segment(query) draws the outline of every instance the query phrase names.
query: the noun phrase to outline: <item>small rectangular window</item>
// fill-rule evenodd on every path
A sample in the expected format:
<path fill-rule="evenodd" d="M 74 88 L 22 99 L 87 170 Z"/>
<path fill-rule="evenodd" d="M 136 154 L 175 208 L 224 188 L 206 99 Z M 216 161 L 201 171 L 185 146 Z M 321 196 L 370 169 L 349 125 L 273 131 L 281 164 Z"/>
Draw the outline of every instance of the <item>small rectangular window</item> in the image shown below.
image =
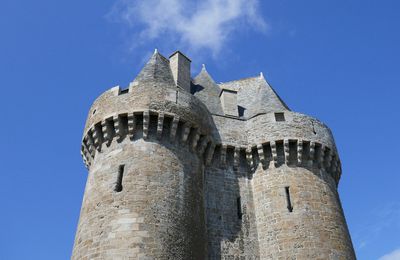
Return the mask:
<path fill-rule="evenodd" d="M 279 113 L 275 113 L 275 118 L 276 122 L 285 121 L 285 116 L 283 112 L 277 112 Z"/>
<path fill-rule="evenodd" d="M 122 186 L 122 182 L 124 170 L 124 165 L 120 165 L 118 169 L 118 173 L 117 178 L 115 185 L 114 191 L 117 192 L 121 192 L 123 187 Z"/>
<path fill-rule="evenodd" d="M 242 211 L 241 201 L 241 197 L 238 197 L 237 200 L 237 211 L 238 219 L 242 219 L 243 214 Z"/>

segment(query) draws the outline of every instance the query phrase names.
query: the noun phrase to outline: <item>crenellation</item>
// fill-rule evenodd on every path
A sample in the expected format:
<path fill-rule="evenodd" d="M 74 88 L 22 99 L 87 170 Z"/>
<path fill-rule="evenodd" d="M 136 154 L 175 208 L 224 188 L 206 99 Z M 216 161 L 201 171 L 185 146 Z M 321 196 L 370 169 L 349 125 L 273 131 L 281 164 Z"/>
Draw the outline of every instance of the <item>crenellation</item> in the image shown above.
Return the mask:
<path fill-rule="evenodd" d="M 112 121 L 113 119 L 113 117 L 109 117 L 101 121 L 102 132 L 103 134 L 103 138 L 106 142 L 107 146 L 109 146 L 114 136 L 113 134 L 114 130 Z"/>
<path fill-rule="evenodd" d="M 158 114 L 157 131 L 157 139 L 159 139 L 160 140 L 162 136 L 163 129 L 164 123 L 164 114 L 165 113 L 161 112 L 159 113 Z"/>
<path fill-rule="evenodd" d="M 174 141 L 176 136 L 178 125 L 180 119 L 179 116 L 175 115 L 173 117 L 171 129 L 170 134 L 170 140 L 173 141 Z"/>
<path fill-rule="evenodd" d="M 181 137 L 182 144 L 189 142 L 189 145 L 193 151 L 198 150 L 199 154 L 203 154 L 208 144 L 211 140 L 209 136 L 202 134 L 200 128 L 192 123 L 180 120 L 180 117 L 170 113 L 166 113 L 150 110 L 135 110 L 134 112 L 111 116 L 103 119 L 92 127 L 83 138 L 82 143 L 90 147 L 89 143 L 93 140 L 93 146 L 100 150 L 101 144 L 105 142 L 109 146 L 114 138 L 122 139 L 127 134 L 132 141 L 138 124 L 141 126 L 143 134 L 143 139 L 148 138 L 150 133 L 154 132 L 157 139 L 161 140 L 164 132 L 168 136 L 171 143 L 178 132 Z M 96 139 L 96 145 L 94 145 L 94 137 L 92 137 L 92 131 Z M 90 153 L 93 158 L 95 156 L 94 151 Z M 85 161 L 89 161 L 86 157 Z"/>
<path fill-rule="evenodd" d="M 150 112 L 149 110 L 145 110 L 144 112 L 143 110 L 143 138 L 146 139 L 148 138 L 149 131 L 150 117 Z"/>
<path fill-rule="evenodd" d="M 191 123 L 187 122 L 186 121 L 183 125 L 183 129 L 181 138 L 181 142 L 184 143 L 188 140 L 189 134 L 191 130 L 192 126 L 191 127 Z"/>
<path fill-rule="evenodd" d="M 223 168 L 227 165 L 227 145 L 224 144 L 220 146 L 220 155 L 219 166 Z"/>
<path fill-rule="evenodd" d="M 84 137 L 83 141 L 85 144 L 90 155 L 93 157 L 95 156 L 95 151 L 93 138 L 92 133 L 90 130 L 87 135 Z"/>
<path fill-rule="evenodd" d="M 332 152 L 330 148 L 326 146 L 325 145 L 324 156 L 324 163 L 323 167 L 329 171 L 332 158 Z"/>
<path fill-rule="evenodd" d="M 87 169 L 88 169 L 89 166 L 87 160 L 86 161 L 86 156 L 82 150 L 81 152 L 80 152 L 83 159 L 84 164 Z"/>
<path fill-rule="evenodd" d="M 240 162 L 240 156 L 241 148 L 239 147 L 235 147 L 234 150 L 234 167 L 236 170 L 239 166 Z"/>
<path fill-rule="evenodd" d="M 276 143 L 275 141 L 271 141 L 270 143 L 272 156 L 272 162 L 273 162 L 272 166 L 276 167 L 278 164 L 278 156 Z"/>
<path fill-rule="evenodd" d="M 91 164 L 90 158 L 91 158 L 90 154 L 87 149 L 85 145 L 82 145 L 81 148 L 81 155 L 82 157 L 86 168 L 89 168 Z"/>
<path fill-rule="evenodd" d="M 324 146 L 322 144 L 316 143 L 315 144 L 315 166 L 320 169 L 322 168 L 323 161 L 324 155 Z"/>
<path fill-rule="evenodd" d="M 313 167 L 315 154 L 315 142 L 310 142 L 309 151 L 309 156 L 308 165 L 309 167 Z"/>
<path fill-rule="evenodd" d="M 121 138 L 123 135 L 122 131 L 123 131 L 122 119 L 121 118 L 119 115 L 114 115 L 113 117 L 113 121 L 114 125 L 113 125 L 116 137 Z"/>
<path fill-rule="evenodd" d="M 252 147 L 244 148 L 230 144 L 221 144 L 219 149 L 220 151 L 220 165 L 224 167 L 227 164 L 226 151 L 228 147 L 232 147 L 233 167 L 238 169 L 240 160 L 239 156 L 241 148 L 245 150 L 246 158 L 248 166 L 251 170 L 255 170 L 256 166 L 260 163 L 265 168 L 274 167 L 279 167 L 283 164 L 291 165 L 294 163 L 300 166 L 302 165 L 303 158 L 308 158 L 308 166 L 311 167 L 315 164 L 318 168 L 325 169 L 328 173 L 336 171 L 330 165 L 330 161 L 333 161 L 333 155 L 332 150 L 328 147 L 318 143 L 292 139 L 283 139 L 255 145 Z M 154 127 L 157 139 L 160 140 L 163 132 L 167 133 L 171 142 L 171 135 L 175 136 L 177 132 L 181 132 L 181 139 L 183 144 L 187 142 L 193 151 L 197 150 L 200 155 L 204 153 L 210 142 L 210 138 L 208 136 L 201 134 L 200 129 L 195 127 L 192 123 L 184 122 L 173 114 L 147 110 L 142 112 L 137 111 L 120 115 L 115 115 L 102 120 L 100 123 L 104 138 L 105 142 L 110 143 L 114 137 L 123 138 L 123 133 L 128 134 L 132 138 L 132 133 L 138 120 L 137 117 L 143 117 L 143 139 L 148 138 L 151 121 L 156 122 Z M 93 159 L 95 150 L 91 153 L 88 144 L 93 137 L 90 135 L 92 131 L 91 129 L 84 138 L 83 143 Z M 88 167 L 90 167 L 90 161 L 85 153 L 84 154 Z M 212 156 L 206 153 L 205 161 L 209 161 L 208 156 Z M 126 123 L 123 124 L 122 117 L 125 117 Z M 101 143 L 97 140 L 97 146 L 101 147 Z"/>
<path fill-rule="evenodd" d="M 93 135 L 94 144 L 96 148 L 97 151 L 101 151 L 101 147 L 103 140 L 103 135 L 102 130 L 101 123 L 98 123 L 94 125 L 92 129 L 91 127 L 91 131 Z"/>
<path fill-rule="evenodd" d="M 133 139 L 134 133 L 135 135 L 136 126 L 136 122 L 134 113 L 132 112 L 133 113 L 128 113 L 127 119 L 128 119 L 127 125 L 128 127 L 128 135 L 130 139 Z"/>
<path fill-rule="evenodd" d="M 253 170 L 254 169 L 254 165 L 253 154 L 252 149 L 251 147 L 247 147 L 246 150 L 246 159 L 248 164 L 250 168 L 251 169 Z"/>
<path fill-rule="evenodd" d="M 290 140 L 286 139 L 284 141 L 284 155 L 285 163 L 288 164 L 289 164 L 289 158 L 290 160 L 289 155 L 290 157 L 289 150 L 289 141 Z"/>
<path fill-rule="evenodd" d="M 297 147 L 297 162 L 299 166 L 301 166 L 303 162 L 303 158 L 306 156 L 303 157 L 303 140 L 298 140 Z"/>
<path fill-rule="evenodd" d="M 198 128 L 193 128 L 193 133 L 194 131 L 193 137 L 191 142 L 191 146 L 192 150 L 195 150 L 197 147 L 200 137 L 201 134 L 200 133 Z"/>
<path fill-rule="evenodd" d="M 262 167 L 266 167 L 266 160 L 264 152 L 264 148 L 262 144 L 258 144 L 257 146 L 257 150 L 259 157 L 260 163 L 264 166 Z"/>

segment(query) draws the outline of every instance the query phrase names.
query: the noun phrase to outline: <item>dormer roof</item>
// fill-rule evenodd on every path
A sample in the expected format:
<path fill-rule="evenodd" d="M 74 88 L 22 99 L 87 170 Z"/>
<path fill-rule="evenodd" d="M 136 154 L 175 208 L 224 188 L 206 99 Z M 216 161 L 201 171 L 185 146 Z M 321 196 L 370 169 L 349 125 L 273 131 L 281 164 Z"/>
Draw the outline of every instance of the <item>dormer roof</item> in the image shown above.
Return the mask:
<path fill-rule="evenodd" d="M 192 93 L 204 103 L 212 114 L 223 114 L 221 103 L 219 96 L 221 92 L 220 88 L 209 74 L 206 69 L 204 65 L 201 71 L 193 80 L 192 83 Z"/>
<path fill-rule="evenodd" d="M 269 83 L 265 79 L 262 74 L 260 76 L 247 78 L 242 79 L 219 84 L 220 88 L 236 91 L 238 92 L 238 106 L 244 110 L 244 117 L 248 118 L 261 113 L 265 113 L 281 111 L 290 110 L 288 107 L 278 95 Z"/>

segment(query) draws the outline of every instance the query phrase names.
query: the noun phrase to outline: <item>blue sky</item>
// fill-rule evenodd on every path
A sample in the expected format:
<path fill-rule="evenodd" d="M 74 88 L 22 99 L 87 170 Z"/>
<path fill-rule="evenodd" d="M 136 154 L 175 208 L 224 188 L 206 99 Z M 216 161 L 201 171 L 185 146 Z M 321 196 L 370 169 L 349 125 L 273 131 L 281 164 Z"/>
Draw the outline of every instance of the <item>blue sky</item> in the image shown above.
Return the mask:
<path fill-rule="evenodd" d="M 399 72 L 400 48 L 399 17 L 400 2 L 394 0 L 378 1 L 367 0 L 249 1 L 238 0 L 192 1 L 99 1 L 1 0 L 0 5 L 0 68 L 2 125 L 0 132 L 3 147 L 0 151 L 1 212 L 0 259 L 69 259 L 71 251 L 87 174 L 79 154 L 80 142 L 87 111 L 95 98 L 105 90 L 116 85 L 126 87 L 156 47 L 165 56 L 179 48 L 193 59 L 192 71 L 195 75 L 204 63 L 215 80 L 221 82 L 256 75 L 261 71 L 292 110 L 315 116 L 329 125 L 334 133 L 343 164 L 343 172 L 339 190 L 358 259 L 376 259 L 387 260 L 400 259 L 400 173 L 395 164 L 399 160 L 398 141 L 400 131 Z"/>

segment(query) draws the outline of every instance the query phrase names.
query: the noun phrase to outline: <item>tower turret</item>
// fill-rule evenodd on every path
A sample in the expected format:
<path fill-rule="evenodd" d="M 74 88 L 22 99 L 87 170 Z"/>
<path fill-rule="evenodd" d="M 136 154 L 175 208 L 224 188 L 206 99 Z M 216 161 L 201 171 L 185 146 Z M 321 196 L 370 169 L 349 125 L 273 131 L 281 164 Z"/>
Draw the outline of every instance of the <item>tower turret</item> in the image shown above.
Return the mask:
<path fill-rule="evenodd" d="M 337 191 L 337 187 L 341 173 L 340 160 L 331 131 L 326 125 L 311 117 L 291 111 L 261 74 L 260 76 L 219 84 L 220 89 L 231 91 L 236 94 L 237 106 L 239 113 L 236 117 L 231 113 L 212 114 L 222 143 L 216 145 L 214 158 L 205 171 L 207 211 L 207 222 L 215 224 L 208 227 L 208 239 L 211 245 L 208 249 L 210 259 L 229 258 L 238 256 L 259 259 L 356 259 Z M 204 98 L 202 100 L 209 107 L 216 100 Z M 205 96 L 199 91 L 196 95 L 200 97 Z M 225 184 L 230 179 L 229 185 Z"/>
<path fill-rule="evenodd" d="M 82 154 L 89 171 L 72 258 L 73 259 L 205 259 L 207 254 L 203 196 L 203 155 L 212 140 L 212 121 L 205 106 L 196 98 L 188 92 L 176 87 L 168 60 L 156 51 L 127 90 L 115 87 L 107 91 L 97 98 L 90 109 L 85 128 L 82 143 Z"/>

